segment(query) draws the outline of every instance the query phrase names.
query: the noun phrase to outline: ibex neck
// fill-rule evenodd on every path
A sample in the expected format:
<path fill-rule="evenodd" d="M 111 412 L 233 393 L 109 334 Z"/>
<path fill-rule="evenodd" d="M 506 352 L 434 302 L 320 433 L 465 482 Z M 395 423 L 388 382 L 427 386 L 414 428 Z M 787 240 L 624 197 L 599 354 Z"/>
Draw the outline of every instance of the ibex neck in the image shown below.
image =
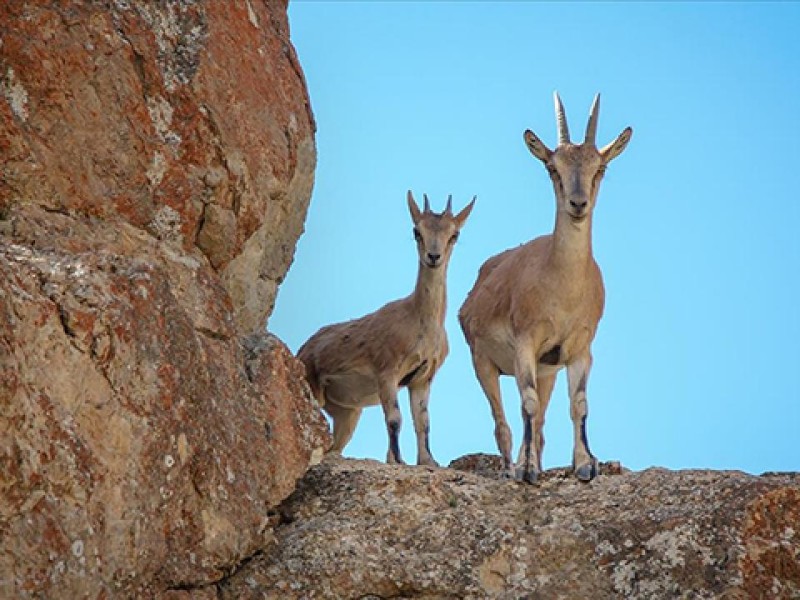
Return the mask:
<path fill-rule="evenodd" d="M 553 247 L 551 260 L 561 268 L 581 268 L 588 264 L 592 256 L 592 214 L 588 215 L 582 222 L 575 222 L 568 214 L 558 210 L 553 238 Z"/>
<path fill-rule="evenodd" d="M 437 268 L 429 268 L 420 263 L 418 273 L 416 285 L 412 297 L 418 312 L 423 319 L 434 319 L 441 324 L 444 320 L 446 304 L 446 277 L 447 263 Z"/>

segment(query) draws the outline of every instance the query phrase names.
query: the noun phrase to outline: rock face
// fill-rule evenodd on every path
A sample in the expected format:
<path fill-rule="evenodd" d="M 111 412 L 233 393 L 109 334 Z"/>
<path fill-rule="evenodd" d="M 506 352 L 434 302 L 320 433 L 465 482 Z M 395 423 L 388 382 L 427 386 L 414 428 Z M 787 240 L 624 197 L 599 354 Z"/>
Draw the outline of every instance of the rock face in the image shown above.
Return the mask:
<path fill-rule="evenodd" d="M 282 521 L 269 548 L 216 587 L 223 598 L 496 598 L 505 599 L 534 598 L 799 598 L 800 589 L 800 475 L 755 476 L 735 472 L 648 470 L 636 473 L 605 468 L 593 483 L 582 484 L 562 470 L 545 473 L 540 484 L 533 486 L 487 478 L 461 470 L 390 466 L 373 462 L 329 458 L 309 472 L 281 509 Z M 459 467 L 499 473 L 499 457 L 472 457 L 456 462 Z"/>
<path fill-rule="evenodd" d="M 34 204 L 53 211 L 124 221 L 188 251 L 195 247 L 203 252 L 231 296 L 236 328 L 245 334 L 264 326 L 272 307 L 277 286 L 289 266 L 305 218 L 315 168 L 314 124 L 302 73 L 289 40 L 285 0 L 223 2 L 182 0 L 159 3 L 146 0 L 118 0 L 106 2 L 2 2 L 0 6 L 0 154 L 3 163 L 0 181 L 0 216 L 21 204 Z"/>
<path fill-rule="evenodd" d="M 202 255 L 182 254 L 133 226 L 32 211 L 15 224 L 15 242 L 0 244 L 0 558 L 0 597 L 43 594 L 48 597 L 142 595 L 176 586 L 214 581 L 264 544 L 270 509 L 293 490 L 295 481 L 328 445 L 327 425 L 302 381 L 302 367 L 281 343 L 266 334 L 237 337 L 228 296 Z"/>
<path fill-rule="evenodd" d="M 216 2 L 127 0 L 92 2 L 0 2 L 0 506 L 0 597 L 94 598 L 145 597 L 217 581 L 270 540 L 270 513 L 329 444 L 327 425 L 302 380 L 302 367 L 279 341 L 262 332 L 277 285 L 289 265 L 309 200 L 315 157 L 312 120 L 302 76 L 288 38 L 285 2 Z"/>
<path fill-rule="evenodd" d="M 0 563 L 0 598 L 157 598 L 161 600 L 228 598 L 800 598 L 800 476 L 651 470 L 635 474 L 607 464 L 598 479 L 585 485 L 559 471 L 545 473 L 536 487 L 498 480 L 499 457 L 468 456 L 448 469 L 412 468 L 330 457 L 297 481 L 330 443 L 327 425 L 303 381 L 301 366 L 277 339 L 261 331 L 300 234 L 314 175 L 313 123 L 303 78 L 288 37 L 285 1 L 111 0 L 104 2 L 20 2 L 0 2 Z"/>

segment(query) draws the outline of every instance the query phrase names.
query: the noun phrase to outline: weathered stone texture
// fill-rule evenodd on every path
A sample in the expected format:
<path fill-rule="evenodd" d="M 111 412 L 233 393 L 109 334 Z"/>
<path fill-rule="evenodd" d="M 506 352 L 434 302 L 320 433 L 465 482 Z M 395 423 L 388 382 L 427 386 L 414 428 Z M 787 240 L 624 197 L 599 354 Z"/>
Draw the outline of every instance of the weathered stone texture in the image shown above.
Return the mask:
<path fill-rule="evenodd" d="M 244 334 L 264 326 L 273 305 L 276 290 L 292 259 L 296 240 L 301 233 L 312 186 L 315 163 L 314 126 L 302 73 L 289 40 L 285 0 L 212 2 L 198 0 L 77 2 L 0 2 L 0 152 L 3 168 L 0 184 L 0 215 L 21 202 L 108 219 L 121 219 L 160 238 L 179 242 L 187 250 L 196 245 L 205 253 L 232 297 L 235 325 Z"/>
<path fill-rule="evenodd" d="M 547 471 L 535 487 L 499 480 L 499 457 L 468 456 L 446 469 L 412 468 L 330 457 L 309 471 L 295 491 L 296 481 L 330 444 L 327 425 L 303 381 L 302 367 L 277 339 L 261 332 L 303 226 L 315 167 L 314 126 L 301 71 L 289 41 L 285 0 L 186 0 L 28 1 L 0 2 L 0 552 L 0 598 L 153 598 L 175 600 L 223 598 L 643 598 L 800 598 L 800 475 L 754 476 L 733 472 L 647 470 L 636 474 L 607 463 L 595 481 L 582 485 L 563 470 Z"/>
<path fill-rule="evenodd" d="M 278 285 L 290 263 L 309 201 L 315 161 L 314 126 L 302 74 L 289 41 L 285 1 L 246 0 L 219 2 L 187 0 L 31 1 L 0 2 L 0 597 L 93 598 L 145 597 L 217 581 L 270 540 L 272 508 L 292 491 L 296 480 L 329 444 L 327 424 L 303 383 L 301 366 L 280 342 L 262 332 Z"/>
<path fill-rule="evenodd" d="M 186 584 L 207 584 L 224 576 L 233 566 L 261 548 L 270 534 L 269 510 L 287 496 L 309 464 L 318 460 L 329 441 L 326 423 L 302 381 L 302 367 L 279 341 L 264 333 L 239 341 L 227 295 L 200 252 L 184 253 L 125 223 L 113 227 L 96 218 L 75 218 L 32 208 L 15 215 L 15 242 L 0 244 L 0 546 L 0 598 L 42 594 L 48 597 L 148 594 Z"/>
<path fill-rule="evenodd" d="M 389 466 L 374 462 L 330 458 L 311 470 L 281 510 L 284 524 L 277 528 L 272 546 L 218 586 L 223 598 L 497 598 L 501 599 L 538 598 L 594 599 L 609 598 L 797 598 L 800 593 L 800 520 L 800 479 L 796 474 L 756 477 L 737 472 L 645 470 L 634 474 L 606 464 L 605 473 L 589 484 L 582 484 L 564 470 L 547 471 L 536 486 L 487 478 L 458 470 Z M 488 462 L 466 459 L 462 465 Z"/>

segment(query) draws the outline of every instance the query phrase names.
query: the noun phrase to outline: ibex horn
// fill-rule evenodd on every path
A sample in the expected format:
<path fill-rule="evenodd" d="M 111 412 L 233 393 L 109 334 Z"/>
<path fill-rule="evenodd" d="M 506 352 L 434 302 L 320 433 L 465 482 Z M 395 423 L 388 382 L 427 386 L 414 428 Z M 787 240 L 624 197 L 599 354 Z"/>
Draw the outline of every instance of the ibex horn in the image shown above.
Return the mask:
<path fill-rule="evenodd" d="M 600 93 L 599 92 L 595 97 L 590 112 L 589 119 L 587 125 L 585 139 L 584 143 L 594 145 L 596 144 L 596 137 L 598 121 Z"/>
<path fill-rule="evenodd" d="M 558 132 L 558 145 L 569 144 L 570 140 L 567 122 L 564 107 L 557 91 L 553 93 L 554 95 Z"/>
<path fill-rule="evenodd" d="M 427 194 L 423 194 L 424 206 L 424 212 L 430 212 L 430 208 L 429 199 L 428 200 Z"/>
<path fill-rule="evenodd" d="M 448 197 L 447 203 L 446 205 L 445 214 L 452 215 L 452 195 L 451 193 Z"/>

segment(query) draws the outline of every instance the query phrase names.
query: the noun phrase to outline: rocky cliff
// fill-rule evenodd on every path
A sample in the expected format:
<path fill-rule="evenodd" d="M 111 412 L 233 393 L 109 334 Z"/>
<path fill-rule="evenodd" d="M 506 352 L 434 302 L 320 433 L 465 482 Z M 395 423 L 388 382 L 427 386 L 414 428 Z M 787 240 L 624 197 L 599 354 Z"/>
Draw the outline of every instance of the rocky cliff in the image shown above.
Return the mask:
<path fill-rule="evenodd" d="M 263 326 L 273 304 L 277 285 L 285 275 L 304 221 L 315 170 L 314 125 L 302 72 L 290 42 L 286 14 L 286 0 L 243 0 L 238 2 L 117 0 L 94 2 L 66 1 L 61 2 L 21 1 L 0 4 L 0 149 L 3 159 L 0 210 L 6 221 L 24 219 L 26 207 L 112 222 L 123 221 L 187 252 L 197 249 L 222 282 L 231 299 L 236 329 L 247 333 Z"/>
<path fill-rule="evenodd" d="M 270 510 L 293 490 L 296 481 L 329 443 L 326 423 L 302 382 L 302 368 L 280 342 L 262 332 L 278 284 L 289 265 L 309 201 L 315 163 L 314 128 L 303 77 L 288 36 L 285 2 L 122 1 L 0 2 L 0 520 L 0 597 L 150 597 L 165 590 L 213 582 L 263 545 L 270 527 Z"/>
<path fill-rule="evenodd" d="M 288 268 L 307 208 L 315 164 L 314 125 L 300 68 L 289 40 L 284 0 L 131 0 L 39 2 L 0 2 L 0 525 L 0 598 L 155 598 L 172 600 L 226 598 L 800 598 L 800 480 L 797 474 L 754 476 L 733 472 L 647 470 L 636 474 L 608 464 L 596 480 L 583 485 L 561 470 L 546 472 L 535 487 L 499 479 L 497 457 L 469 456 L 442 470 L 330 458 L 315 466 L 329 442 L 328 429 L 302 378 L 302 368 L 280 341 L 262 331 L 278 285 Z"/>
<path fill-rule="evenodd" d="M 548 471 L 536 486 L 500 480 L 500 457 L 472 456 L 455 461 L 452 469 L 389 466 L 370 461 L 328 459 L 312 469 L 280 509 L 280 520 L 270 544 L 229 578 L 215 586 L 213 598 L 406 598 L 435 599 L 478 598 L 519 599 L 796 598 L 800 597 L 800 475 L 791 474 L 756 477 L 737 472 L 647 470 L 635 473 L 604 464 L 599 477 L 590 484 L 581 483 L 564 469 Z"/>

